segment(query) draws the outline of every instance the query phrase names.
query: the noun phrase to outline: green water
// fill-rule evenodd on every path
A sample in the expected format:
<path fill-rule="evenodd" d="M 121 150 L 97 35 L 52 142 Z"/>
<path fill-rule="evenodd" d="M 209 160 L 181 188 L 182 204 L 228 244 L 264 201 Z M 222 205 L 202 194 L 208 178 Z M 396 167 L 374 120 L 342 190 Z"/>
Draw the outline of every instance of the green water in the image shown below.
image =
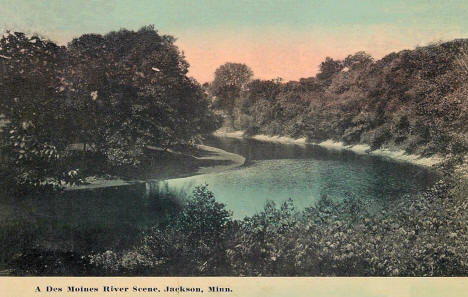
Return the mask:
<path fill-rule="evenodd" d="M 186 178 L 166 180 L 169 188 L 191 192 L 194 186 L 207 183 L 218 201 L 224 203 L 233 213 L 234 217 L 239 218 L 250 215 L 262 210 L 267 200 L 271 200 L 278 204 L 291 197 L 296 206 L 300 209 L 311 205 L 324 195 L 332 199 L 339 200 L 350 195 L 357 196 L 368 201 L 378 203 L 384 200 L 395 199 L 406 193 L 414 192 L 425 188 L 435 181 L 436 177 L 434 173 L 426 169 L 408 164 L 396 162 L 378 157 L 357 154 L 349 151 L 341 150 L 331 150 L 312 145 L 283 144 L 264 142 L 248 139 L 235 139 L 211 137 L 204 143 L 213 146 L 242 155 L 247 159 L 246 165 L 235 169 L 219 173 L 194 176 Z"/>
<path fill-rule="evenodd" d="M 298 209 L 310 206 L 323 195 L 333 199 L 342 199 L 348 195 L 353 195 L 379 205 L 383 201 L 400 198 L 403 194 L 424 189 L 436 180 L 435 173 L 423 168 L 345 151 L 334 151 L 315 146 L 279 144 L 248 140 L 210 137 L 205 144 L 244 156 L 247 161 L 244 166 L 218 173 L 169 180 L 164 182 L 171 190 L 167 191 L 157 183 L 151 183 L 87 190 L 73 191 L 27 198 L 9 203 L 4 201 L 0 209 L 0 268 L 21 250 L 35 249 L 55 251 L 75 251 L 83 255 L 108 250 L 123 250 L 137 243 L 142 232 L 161 222 L 171 213 L 176 213 L 183 203 L 181 192 L 190 193 L 194 186 L 206 183 L 215 194 L 217 201 L 224 203 L 237 219 L 261 211 L 268 199 L 280 203 L 291 197 Z"/>

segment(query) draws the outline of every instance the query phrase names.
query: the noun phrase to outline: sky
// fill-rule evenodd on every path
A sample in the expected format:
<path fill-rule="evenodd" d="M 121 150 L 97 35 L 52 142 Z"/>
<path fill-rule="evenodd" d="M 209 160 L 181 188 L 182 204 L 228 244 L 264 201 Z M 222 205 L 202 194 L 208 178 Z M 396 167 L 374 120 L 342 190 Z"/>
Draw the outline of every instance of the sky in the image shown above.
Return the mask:
<path fill-rule="evenodd" d="M 280 77 L 287 81 L 315 75 L 321 62 L 328 56 L 340 59 L 363 49 L 378 59 L 391 52 L 423 45 L 434 42 L 468 37 L 468 1 L 460 0 L 270 0 L 112 0 L 0 0 L 0 29 L 5 30 L 15 30 L 32 34 L 37 33 L 61 44 L 65 44 L 73 38 L 85 33 L 104 33 L 122 28 L 136 30 L 143 26 L 152 24 L 161 33 L 175 36 L 179 47 L 191 66 L 189 74 L 201 82 L 212 81 L 215 69 L 226 62 L 246 63 L 252 69 L 256 78 L 269 79 Z"/>

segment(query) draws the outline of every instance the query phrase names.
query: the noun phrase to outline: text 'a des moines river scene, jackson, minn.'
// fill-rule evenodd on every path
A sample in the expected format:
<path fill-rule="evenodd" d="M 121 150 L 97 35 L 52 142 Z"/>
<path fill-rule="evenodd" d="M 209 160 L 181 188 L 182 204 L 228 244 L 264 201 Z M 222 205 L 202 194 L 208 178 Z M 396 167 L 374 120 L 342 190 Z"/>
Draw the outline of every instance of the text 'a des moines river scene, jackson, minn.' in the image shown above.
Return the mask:
<path fill-rule="evenodd" d="M 467 2 L 417 1 L 202 1 L 196 4 L 183 1 L 14 1 L 13 5 L 0 0 L 0 189 L 0 276 L 449 276 L 468 276 L 468 33 Z M 198 286 L 204 292 L 232 289 L 214 285 Z M 158 291 L 179 292 L 181 288 L 156 284 Z M 128 292 L 146 287 L 127 286 Z"/>
<path fill-rule="evenodd" d="M 168 286 L 163 286 L 159 287 L 155 286 L 147 287 L 136 286 L 136 285 L 130 287 L 128 286 L 122 286 L 122 287 L 111 285 L 105 285 L 100 288 L 96 286 L 92 287 L 78 286 L 72 286 L 60 287 L 47 285 L 47 286 L 41 288 L 41 286 L 36 286 L 34 292 L 39 293 L 43 292 L 50 293 L 69 293 L 73 292 L 90 293 L 104 292 L 105 293 L 127 293 L 131 292 L 138 293 L 159 293 L 161 292 L 178 294 L 181 293 L 205 293 L 205 291 L 209 293 L 231 293 L 235 291 L 229 287 L 209 286 L 205 289 L 200 287 Z"/>

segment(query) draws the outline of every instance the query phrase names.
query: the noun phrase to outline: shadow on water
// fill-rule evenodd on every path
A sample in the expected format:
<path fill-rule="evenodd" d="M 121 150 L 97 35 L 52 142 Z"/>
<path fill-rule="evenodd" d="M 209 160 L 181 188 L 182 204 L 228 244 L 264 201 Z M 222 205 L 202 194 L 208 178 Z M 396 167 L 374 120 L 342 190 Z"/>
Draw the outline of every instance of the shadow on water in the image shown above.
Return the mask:
<path fill-rule="evenodd" d="M 235 219 L 250 215 L 262 210 L 266 200 L 281 202 L 291 197 L 300 209 L 309 206 L 323 194 L 332 199 L 341 199 L 346 196 L 355 195 L 376 201 L 380 199 L 395 199 L 408 192 L 421 190 L 434 182 L 437 176 L 433 171 L 404 163 L 393 162 L 377 157 L 356 154 L 345 150 L 329 150 L 318 146 L 271 143 L 252 140 L 209 137 L 204 144 L 244 156 L 247 160 L 244 166 L 216 174 L 174 179 L 163 182 L 149 182 L 124 186 L 81 190 L 25 198 L 11 203 L 3 201 L 0 207 L 0 264 L 6 262 L 25 249 L 36 248 L 49 251 L 72 252 L 85 255 L 110 250 L 125 250 L 137 242 L 143 231 L 165 221 L 168 216 L 179 211 L 191 189 L 198 184 L 207 183 L 219 202 L 225 203 L 227 208 L 233 211 Z M 208 156 L 209 152 L 198 152 L 197 157 Z"/>
<path fill-rule="evenodd" d="M 432 184 L 438 177 L 438 173 L 433 170 L 405 162 L 400 162 L 378 156 L 366 154 L 359 154 L 349 150 L 329 149 L 318 145 L 308 144 L 289 144 L 260 141 L 253 139 L 242 139 L 210 136 L 206 138 L 204 143 L 224 150 L 244 156 L 246 159 L 244 166 L 254 165 L 257 161 L 274 160 L 299 160 L 303 159 L 330 162 L 344 164 L 342 168 L 347 168 L 364 166 L 366 175 L 368 175 L 368 180 L 374 180 L 377 182 L 385 182 L 385 176 L 392 175 L 400 175 L 419 188 L 424 188 Z M 323 178 L 332 182 L 330 172 L 328 172 L 328 178 Z M 402 189 L 397 187 L 393 189 L 398 194 Z M 336 168 L 329 168 L 332 170 Z"/>
<path fill-rule="evenodd" d="M 235 218 L 241 218 L 252 215 L 262 210 L 267 200 L 271 200 L 277 203 L 281 203 L 291 197 L 299 209 L 312 205 L 323 195 L 335 200 L 341 200 L 352 194 L 372 203 L 386 202 L 402 197 L 402 195 L 416 192 L 426 188 L 438 178 L 436 171 L 402 162 L 397 162 L 379 157 L 365 154 L 358 154 L 348 150 L 332 150 L 316 145 L 286 144 L 260 141 L 252 139 L 243 139 L 216 137 L 210 137 L 205 140 L 204 144 L 215 147 L 244 156 L 246 160 L 244 166 L 220 173 L 167 180 L 172 189 L 183 189 L 189 192 L 195 185 L 207 183 L 218 201 L 226 204 L 227 208 L 233 211 Z"/>
<path fill-rule="evenodd" d="M 60 252 L 72 252 L 84 255 L 116 248 L 123 250 L 132 246 L 137 242 L 143 231 L 163 222 L 172 214 L 180 210 L 184 202 L 185 193 L 172 191 L 165 185 L 154 185 L 150 187 L 145 183 L 126 186 L 102 188 L 89 190 L 67 191 L 60 193 L 43 195 L 39 197 L 28 197 L 11 203 L 3 202 L 1 206 L 0 227 L 0 241 L 2 248 L 0 252 L 0 261 L 3 265 L 23 251 L 33 249 Z"/>

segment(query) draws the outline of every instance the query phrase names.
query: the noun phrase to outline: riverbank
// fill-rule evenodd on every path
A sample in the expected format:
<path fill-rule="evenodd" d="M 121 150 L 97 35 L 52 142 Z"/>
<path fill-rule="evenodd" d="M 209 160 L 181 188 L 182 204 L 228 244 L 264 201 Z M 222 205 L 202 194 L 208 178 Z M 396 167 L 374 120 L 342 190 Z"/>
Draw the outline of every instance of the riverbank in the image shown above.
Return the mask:
<path fill-rule="evenodd" d="M 86 178 L 83 184 L 66 186 L 65 190 L 72 190 L 95 189 L 109 187 L 117 187 L 143 183 L 150 181 L 162 180 L 174 178 L 180 178 L 195 175 L 214 173 L 230 170 L 245 164 L 245 158 L 239 155 L 222 150 L 217 148 L 204 145 L 198 145 L 194 148 L 189 150 L 180 151 L 172 150 L 162 151 L 154 147 L 149 147 L 150 150 L 157 154 L 156 164 L 149 169 L 143 176 L 132 178 L 125 177 L 111 176 L 91 176 Z"/>
<path fill-rule="evenodd" d="M 317 145 L 330 149 L 339 150 L 349 150 L 359 154 L 366 154 L 378 156 L 394 160 L 394 161 L 405 162 L 420 166 L 431 167 L 440 164 L 443 160 L 443 156 L 436 155 L 429 157 L 424 157 L 417 155 L 408 154 L 404 151 L 387 148 L 383 148 L 375 150 L 371 150 L 370 146 L 366 144 L 346 145 L 344 143 L 331 140 L 328 140 L 318 143 L 307 142 L 305 138 L 296 139 L 283 136 L 271 136 L 259 134 L 248 137 L 256 140 L 289 144 L 306 145 L 306 144 Z M 244 138 L 244 131 L 227 131 L 219 130 L 214 133 L 214 136 L 236 138 Z"/>

